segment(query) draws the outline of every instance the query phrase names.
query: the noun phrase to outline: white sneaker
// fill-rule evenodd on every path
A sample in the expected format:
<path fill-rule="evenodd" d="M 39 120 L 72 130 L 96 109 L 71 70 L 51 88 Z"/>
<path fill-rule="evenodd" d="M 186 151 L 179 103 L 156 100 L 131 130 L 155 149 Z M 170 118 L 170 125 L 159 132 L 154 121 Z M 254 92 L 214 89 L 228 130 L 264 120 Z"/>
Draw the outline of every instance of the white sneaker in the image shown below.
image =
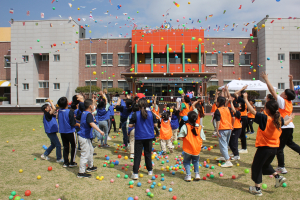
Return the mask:
<path fill-rule="evenodd" d="M 228 156 L 233 157 L 234 157 L 234 154 L 231 154 Z"/>
<path fill-rule="evenodd" d="M 225 161 L 225 158 L 224 157 L 220 157 L 215 160 L 219 161 Z"/>
<path fill-rule="evenodd" d="M 107 140 L 111 140 L 111 136 L 110 138 L 108 135 Z"/>
<path fill-rule="evenodd" d="M 134 159 L 134 154 L 130 154 L 130 159 Z"/>
<path fill-rule="evenodd" d="M 148 171 L 148 175 L 151 176 L 153 175 L 153 171 Z"/>
<path fill-rule="evenodd" d="M 216 136 L 217 134 L 217 132 L 215 130 L 212 135 L 212 136 Z"/>
<path fill-rule="evenodd" d="M 232 167 L 233 165 L 230 161 L 226 161 L 223 165 L 220 166 L 224 168 Z"/>
<path fill-rule="evenodd" d="M 240 160 L 240 156 L 234 156 L 230 158 L 230 160 L 235 161 Z"/>
<path fill-rule="evenodd" d="M 186 175 L 184 179 L 185 181 L 190 182 L 191 180 L 191 175 Z"/>
<path fill-rule="evenodd" d="M 284 167 L 277 167 L 275 171 L 282 174 L 286 174 L 287 172 L 286 168 Z"/>
<path fill-rule="evenodd" d="M 51 159 L 49 157 L 44 155 L 43 153 L 41 156 L 41 159 L 49 161 Z"/>
<path fill-rule="evenodd" d="M 131 179 L 136 180 L 138 179 L 138 174 L 132 174 Z"/>
<path fill-rule="evenodd" d="M 275 178 L 275 186 L 276 188 L 282 186 L 283 183 L 286 182 L 286 178 L 282 176 L 278 177 L 280 178 Z"/>
<path fill-rule="evenodd" d="M 62 157 L 60 160 L 56 160 L 57 163 L 64 163 L 64 159 Z"/>
<path fill-rule="evenodd" d="M 200 174 L 199 173 L 195 173 L 195 180 L 201 180 Z"/>
<path fill-rule="evenodd" d="M 251 186 L 249 187 L 249 191 L 252 195 L 253 194 L 257 196 L 262 196 L 262 191 L 260 190 L 257 191 L 255 186 Z"/>
<path fill-rule="evenodd" d="M 127 150 L 125 151 L 130 151 L 129 143 L 128 145 L 125 149 Z"/>
<path fill-rule="evenodd" d="M 248 150 L 246 149 L 240 149 L 239 152 L 240 153 L 244 154 L 242 153 L 248 153 Z"/>

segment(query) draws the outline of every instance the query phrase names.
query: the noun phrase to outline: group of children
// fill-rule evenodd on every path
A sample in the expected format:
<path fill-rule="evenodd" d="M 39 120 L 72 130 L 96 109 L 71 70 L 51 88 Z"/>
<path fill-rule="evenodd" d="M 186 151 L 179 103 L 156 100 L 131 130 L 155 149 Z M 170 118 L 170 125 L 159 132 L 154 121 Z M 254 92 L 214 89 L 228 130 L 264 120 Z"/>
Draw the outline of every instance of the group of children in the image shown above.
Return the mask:
<path fill-rule="evenodd" d="M 76 141 L 76 131 L 81 150 L 80 164 L 78 178 L 91 176 L 85 172 L 97 171 L 97 167 L 93 166 L 93 150 L 92 140 L 96 135 L 102 147 L 110 147 L 107 143 L 109 122 L 111 118 L 111 112 L 120 111 L 120 121 L 122 129 L 124 146 L 130 153 L 130 158 L 134 160 L 132 179 L 137 180 L 143 149 L 145 158 L 146 167 L 149 175 L 153 175 L 151 158 L 152 142 L 158 138 L 160 139 L 161 151 L 163 155 L 168 152 L 173 153 L 173 145 L 178 139 L 183 141 L 183 147 L 184 157 L 183 164 L 186 172 L 185 181 L 191 181 L 190 163 L 194 164 L 195 180 L 200 180 L 199 169 L 199 161 L 202 144 L 205 139 L 202 120 L 204 116 L 204 101 L 199 97 L 190 97 L 183 94 L 174 104 L 165 104 L 163 112 L 159 111 L 157 96 L 150 99 L 135 97 L 133 100 L 129 94 L 123 101 L 120 97 L 114 107 L 103 92 L 97 100 L 85 99 L 80 95 L 74 95 L 71 108 L 75 108 L 75 112 L 68 109 L 68 100 L 64 97 L 60 98 L 58 102 L 59 109 L 57 114 L 59 129 L 55 118 L 55 107 L 52 103 L 43 105 L 42 109 L 45 113 L 43 121 L 46 132 L 51 141 L 51 145 L 40 158 L 48 160 L 48 155 L 56 146 L 57 156 L 57 162 L 64 162 L 64 167 L 75 167 Z M 252 122 L 259 124 L 255 145 L 257 149 L 252 165 L 252 179 L 255 183 L 255 187 L 250 187 L 248 191 L 261 197 L 260 185 L 262 181 L 262 175 L 273 175 L 276 181 L 275 188 L 280 186 L 287 180 L 277 173 L 288 173 L 284 167 L 284 157 L 283 150 L 286 144 L 295 151 L 300 153 L 300 147 L 294 143 L 292 134 L 294 126 L 291 120 L 295 117 L 292 113 L 293 107 L 291 101 L 296 97 L 293 89 L 292 76 L 290 76 L 291 89 L 286 89 L 281 95 L 277 95 L 269 81 L 267 75 L 263 73 L 262 77 L 266 82 L 271 94 L 267 96 L 265 107 L 261 112 L 257 112 L 254 105 L 255 100 L 248 100 L 248 96 L 245 90 L 247 86 L 231 95 L 226 85 L 220 94 L 216 91 L 215 102 L 212 106 L 213 122 L 215 129 L 213 134 L 219 138 L 219 145 L 222 156 L 218 160 L 224 161 L 221 167 L 233 167 L 231 160 L 240 160 L 240 153 L 248 153 L 246 139 L 246 133 L 254 133 Z M 61 158 L 59 141 L 56 134 L 58 130 L 61 134 L 64 148 L 63 155 L 64 159 Z M 278 167 L 275 171 L 270 164 L 273 160 L 276 154 L 278 159 Z M 68 160 L 69 144 L 71 144 L 71 161 Z M 238 149 L 238 141 L 240 137 L 242 148 Z M 228 155 L 228 146 L 233 153 Z M 88 162 L 88 169 L 84 166 Z"/>

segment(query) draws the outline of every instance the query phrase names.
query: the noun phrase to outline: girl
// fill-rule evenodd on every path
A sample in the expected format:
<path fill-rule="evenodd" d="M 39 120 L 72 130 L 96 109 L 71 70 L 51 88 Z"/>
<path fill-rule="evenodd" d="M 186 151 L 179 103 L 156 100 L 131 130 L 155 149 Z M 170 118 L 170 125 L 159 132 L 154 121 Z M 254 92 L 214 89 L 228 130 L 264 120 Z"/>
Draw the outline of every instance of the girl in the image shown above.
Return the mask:
<path fill-rule="evenodd" d="M 75 94 L 72 98 L 71 108 L 74 110 L 75 118 L 76 122 L 79 123 L 80 123 L 80 120 L 82 112 L 85 110 L 84 105 L 84 97 L 80 94 L 76 95 Z M 75 131 L 77 135 L 78 147 L 77 147 L 78 149 L 76 150 L 80 151 L 81 150 L 80 145 L 78 138 L 78 132 L 80 129 L 81 128 L 77 126 L 75 130 Z"/>
<path fill-rule="evenodd" d="M 130 144 L 130 159 L 134 159 L 134 149 L 135 135 L 135 131 L 134 127 L 128 127 L 128 133 Z M 132 118 L 132 114 L 139 110 L 139 108 L 137 104 L 134 104 L 132 112 L 129 116 L 128 125 L 130 120 Z"/>
<path fill-rule="evenodd" d="M 229 155 L 231 156 L 231 160 L 240 160 L 240 158 L 238 148 L 238 139 L 240 136 L 242 129 L 241 119 L 241 115 L 240 111 L 239 111 L 241 107 L 239 103 L 233 103 L 233 98 L 230 98 L 231 108 L 235 118 L 231 135 L 229 143 L 229 146 L 233 154 Z"/>
<path fill-rule="evenodd" d="M 161 144 L 162 154 L 165 155 L 166 153 L 166 145 L 169 149 L 170 153 L 173 153 L 173 149 L 171 140 L 172 136 L 171 119 L 168 112 L 164 112 L 161 117 L 160 117 L 154 113 L 153 114 L 161 121 L 161 125 L 160 134 Z"/>
<path fill-rule="evenodd" d="M 154 98 L 153 103 L 153 108 L 152 110 L 154 114 L 159 115 L 160 110 L 158 104 L 159 106 L 159 100 L 157 100 L 157 94 Z M 154 135 L 157 137 L 159 137 L 159 132 L 158 128 L 160 127 L 160 122 L 158 119 L 158 125 L 159 126 L 155 127 L 154 128 L 156 134 Z M 155 142 L 155 139 L 154 140 Z"/>
<path fill-rule="evenodd" d="M 215 112 L 216 123 L 217 129 L 217 134 L 219 137 L 219 142 L 220 150 L 223 156 L 217 159 L 227 161 L 220 167 L 231 167 L 234 165 L 230 162 L 230 158 L 228 154 L 228 145 L 230 138 L 233 125 L 234 121 L 234 118 L 231 112 L 231 108 L 225 107 L 226 100 L 225 97 L 223 97 L 219 96 L 217 100 L 217 109 Z"/>
<path fill-rule="evenodd" d="M 63 144 L 63 151 L 64 163 L 63 167 L 76 167 L 78 163 L 75 163 L 76 149 L 76 143 L 75 126 L 79 126 L 80 128 L 80 124 L 75 121 L 74 113 L 72 110 L 68 109 L 68 101 L 66 97 L 62 97 L 58 100 L 57 104 L 58 104 L 60 108 L 58 112 L 59 133 L 60 132 Z M 68 158 L 69 154 L 69 149 L 71 143 L 71 156 L 70 163 Z"/>
<path fill-rule="evenodd" d="M 181 129 L 181 128 L 184 124 L 185 123 L 183 119 L 184 116 L 187 116 L 190 109 L 189 102 L 190 104 L 190 98 L 187 96 L 183 96 L 181 99 L 182 101 L 180 109 L 181 110 L 179 114 L 181 118 L 181 120 L 179 125 L 179 129 Z"/>
<path fill-rule="evenodd" d="M 177 109 L 179 106 L 179 104 L 177 108 L 175 108 L 175 105 L 170 105 L 168 106 L 170 109 L 171 122 L 172 134 L 172 138 L 171 140 L 172 142 L 177 141 L 177 134 L 179 126 L 179 110 Z M 178 104 L 180 103 L 178 102 L 177 102 Z"/>
<path fill-rule="evenodd" d="M 209 101 L 208 104 L 212 107 L 211 110 L 212 116 L 212 120 L 214 128 L 214 131 L 212 135 L 215 136 L 217 135 L 216 124 L 216 120 L 214 118 L 214 112 L 215 112 L 217 108 L 216 104 L 218 96 L 219 92 L 218 94 L 217 88 L 215 92 L 215 97 L 213 105 L 212 106 Z"/>
<path fill-rule="evenodd" d="M 190 182 L 191 180 L 190 164 L 191 160 L 194 166 L 195 178 L 195 180 L 199 180 L 201 179 L 199 173 L 199 162 L 200 156 L 199 156 L 201 149 L 202 144 L 202 140 L 200 135 L 202 127 L 195 123 L 198 117 L 197 113 L 193 111 L 192 111 L 188 113 L 188 122 L 184 125 L 182 127 L 179 134 L 178 135 L 179 140 L 183 140 L 183 144 L 184 158 L 183 163 L 186 170 L 186 175 L 184 179 L 185 181 Z"/>
<path fill-rule="evenodd" d="M 135 126 L 135 130 L 134 159 L 133 173 L 131 178 L 135 180 L 139 179 L 138 178 L 138 173 L 143 149 L 144 147 L 144 152 L 146 167 L 148 171 L 148 175 L 151 176 L 153 175 L 152 166 L 151 156 L 152 146 L 152 141 L 155 136 L 153 127 L 157 125 L 156 118 L 156 116 L 150 111 L 146 111 L 147 104 L 147 100 L 143 98 L 139 99 L 138 103 L 139 109 L 140 110 L 135 113 L 133 113 L 129 123 L 129 127 L 131 128 Z"/>
<path fill-rule="evenodd" d="M 97 133 L 98 140 L 100 139 L 102 148 L 103 147 L 109 147 L 108 143 L 107 145 L 108 133 L 108 120 L 110 119 L 110 115 L 109 108 L 110 105 L 105 97 L 104 93 L 100 92 L 101 97 L 98 99 L 97 112 L 96 117 L 95 117 L 97 122 L 98 122 L 99 129 L 104 132 L 104 136 L 100 135 L 98 131 L 95 131 L 96 135 Z"/>
<path fill-rule="evenodd" d="M 257 148 L 253 161 L 251 168 L 251 176 L 256 186 L 249 186 L 249 192 L 257 196 L 262 196 L 262 192 L 260 188 L 260 185 L 262 181 L 262 175 L 273 175 L 275 178 L 275 187 L 280 187 L 287 180 L 283 176 L 279 176 L 273 168 L 271 164 L 275 156 L 280 143 L 281 127 L 283 124 L 286 125 L 290 123 L 294 117 L 294 114 L 291 114 L 286 121 L 280 116 L 278 103 L 275 101 L 268 101 L 266 104 L 266 110 L 265 110 L 268 115 L 262 114 L 255 111 L 250 104 L 247 99 L 247 93 L 244 93 L 243 95 L 246 104 L 250 111 L 255 117 L 254 122 L 258 124 L 259 126 L 257 133 L 255 145 Z"/>
<path fill-rule="evenodd" d="M 249 108 L 247 114 L 248 120 L 247 131 L 246 133 L 254 134 L 252 133 L 254 133 L 253 126 L 253 121 L 255 117 L 249 110 Z M 256 112 L 256 107 L 254 106 L 255 100 L 251 99 L 253 100 L 250 100 L 250 104 L 253 108 Z M 251 131 L 250 133 L 249 128 L 249 126 Z"/>

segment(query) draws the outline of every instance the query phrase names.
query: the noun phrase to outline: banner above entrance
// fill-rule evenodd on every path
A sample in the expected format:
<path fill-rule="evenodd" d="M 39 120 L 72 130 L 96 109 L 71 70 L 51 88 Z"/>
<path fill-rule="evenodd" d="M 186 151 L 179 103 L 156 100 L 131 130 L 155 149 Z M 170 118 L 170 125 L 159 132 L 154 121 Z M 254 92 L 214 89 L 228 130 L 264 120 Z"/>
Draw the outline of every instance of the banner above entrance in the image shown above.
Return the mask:
<path fill-rule="evenodd" d="M 145 77 L 143 78 L 136 78 L 137 82 L 148 83 L 201 83 L 203 80 L 203 78 L 201 78 L 185 77 L 181 79 L 179 78 L 173 78 L 165 77 L 167 78 L 159 77 L 148 77 L 150 78 Z"/>

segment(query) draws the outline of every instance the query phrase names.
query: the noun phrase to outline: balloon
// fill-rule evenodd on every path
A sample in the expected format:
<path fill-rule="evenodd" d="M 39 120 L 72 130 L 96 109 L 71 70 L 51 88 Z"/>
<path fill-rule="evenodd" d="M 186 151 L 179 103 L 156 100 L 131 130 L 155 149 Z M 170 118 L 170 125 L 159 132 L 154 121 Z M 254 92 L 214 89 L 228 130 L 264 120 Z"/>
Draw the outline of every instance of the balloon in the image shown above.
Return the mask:
<path fill-rule="evenodd" d="M 184 116 L 183 119 L 184 121 L 188 121 L 188 117 L 186 116 Z"/>
<path fill-rule="evenodd" d="M 96 71 L 93 71 L 93 75 L 96 75 L 97 74 Z"/>

